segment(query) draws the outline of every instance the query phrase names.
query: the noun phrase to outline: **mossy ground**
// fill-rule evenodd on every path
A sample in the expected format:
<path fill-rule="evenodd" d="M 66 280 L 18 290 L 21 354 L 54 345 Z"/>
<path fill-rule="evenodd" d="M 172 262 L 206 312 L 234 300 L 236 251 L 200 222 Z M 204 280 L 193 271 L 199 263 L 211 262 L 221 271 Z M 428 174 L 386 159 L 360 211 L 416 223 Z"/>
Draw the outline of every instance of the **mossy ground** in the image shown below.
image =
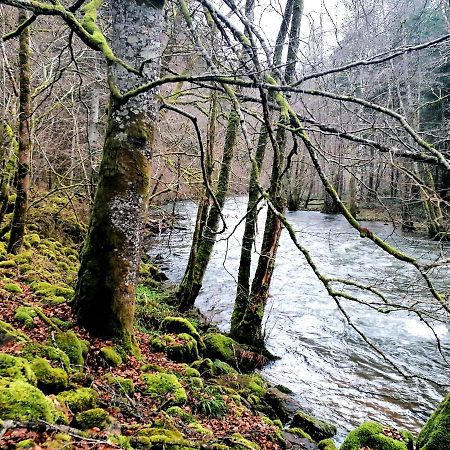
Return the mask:
<path fill-rule="evenodd" d="M 0 439 L 0 448 L 15 448 L 21 442 L 33 442 L 41 448 L 54 449 L 97 448 L 101 449 L 126 448 L 200 449 L 203 445 L 218 450 L 234 448 L 282 449 L 277 426 L 263 420 L 245 399 L 247 392 L 229 389 L 219 384 L 215 376 L 228 372 L 234 374 L 234 369 L 222 361 L 210 361 L 214 372 L 205 376 L 190 364 L 207 356 L 197 318 L 183 319 L 170 303 L 170 291 L 159 290 L 157 282 L 149 277 L 155 270 L 143 267 L 143 284 L 138 287 L 136 337 L 141 349 L 140 357 L 125 353 L 113 342 L 94 338 L 77 326 L 70 305 L 79 262 L 78 256 L 81 240 L 78 235 L 84 228 L 65 210 L 63 198 L 44 203 L 47 212 L 33 213 L 38 224 L 28 229 L 23 250 L 16 256 L 6 254 L 6 241 L 0 241 L 0 316 L 1 354 L 7 355 L 0 367 L 1 398 L 0 403 L 0 419 L 35 421 L 42 419 L 49 423 L 60 423 L 72 428 L 74 433 L 66 434 L 50 426 L 16 426 L 13 433 L 5 432 Z M 155 351 L 151 342 L 165 335 L 173 336 L 175 344 L 183 346 L 181 362 L 177 362 L 174 349 Z M 161 391 L 163 377 L 171 386 Z M 93 444 L 84 438 L 93 438 L 101 443 Z M 61 207 L 64 214 L 55 220 Z"/>

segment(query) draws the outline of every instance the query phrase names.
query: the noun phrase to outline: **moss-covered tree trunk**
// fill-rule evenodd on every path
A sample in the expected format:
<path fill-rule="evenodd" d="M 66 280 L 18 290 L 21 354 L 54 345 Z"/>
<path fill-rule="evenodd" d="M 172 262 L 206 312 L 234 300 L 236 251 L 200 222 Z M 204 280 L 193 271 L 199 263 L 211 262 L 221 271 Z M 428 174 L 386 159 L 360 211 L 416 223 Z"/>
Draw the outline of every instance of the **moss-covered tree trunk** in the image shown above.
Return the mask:
<path fill-rule="evenodd" d="M 115 96 L 111 96 L 109 117 L 97 189 L 88 232 L 83 251 L 73 307 L 81 324 L 97 335 L 120 340 L 123 345 L 130 347 L 135 306 L 135 290 L 141 255 L 143 227 L 146 216 L 150 185 L 151 159 L 156 113 L 155 92 L 145 92 L 126 101 L 118 101 Z M 163 23 L 162 2 L 128 0 L 111 0 L 112 21 L 112 48 L 116 55 L 133 66 L 142 68 L 142 75 L 138 76 L 130 73 L 121 67 L 115 66 L 110 75 L 113 81 L 123 93 L 158 77 L 160 61 L 160 36 Z"/>
<path fill-rule="evenodd" d="M 190 260 L 184 276 L 178 290 L 177 296 L 180 308 L 185 310 L 192 307 L 197 297 L 202 286 L 204 276 L 211 257 L 220 223 L 222 209 L 228 192 L 231 170 L 231 166 L 237 141 L 239 126 L 239 115 L 233 108 L 229 113 L 219 177 L 215 194 L 217 205 L 214 203 L 209 207 L 209 211 L 204 228 L 203 236 L 199 236 L 195 251 L 195 257 Z"/>
<path fill-rule="evenodd" d="M 248 217 L 245 230 L 248 234 L 244 236 L 239 272 L 241 278 L 238 282 L 238 291 L 232 316 L 231 335 L 241 342 L 260 347 L 264 346 L 262 323 L 274 267 L 276 255 L 282 228 L 281 222 L 270 208 L 267 213 L 262 245 L 255 274 L 249 292 L 248 289 L 255 220 L 253 216 L 247 230 Z M 289 116 L 287 111 L 281 111 L 279 119 L 280 126 L 277 132 L 271 177 L 270 200 L 278 211 L 284 211 L 286 207 L 286 194 L 282 178 L 285 159 L 286 137 L 286 127 L 289 123 Z M 289 85 L 294 76 L 298 49 L 301 20 L 303 12 L 303 0 L 293 0 L 292 7 L 286 4 L 286 10 L 291 16 L 286 69 L 284 76 L 285 83 Z M 282 34 L 283 28 L 289 20 L 284 18 L 278 38 Z M 256 185 L 249 186 L 249 191 L 256 195 Z M 249 207 L 255 209 L 250 202 L 253 199 L 249 197 Z"/>
<path fill-rule="evenodd" d="M 14 212 L 11 227 L 11 232 L 8 247 L 8 252 L 14 254 L 18 252 L 23 244 L 23 239 L 25 232 L 30 184 L 30 160 L 31 142 L 30 138 L 31 116 L 31 80 L 30 57 L 30 31 L 28 26 L 22 32 L 19 38 L 19 84 L 20 88 L 19 101 L 19 123 L 18 146 L 17 196 L 15 201 Z M 19 25 L 27 20 L 27 12 L 19 9 Z"/>

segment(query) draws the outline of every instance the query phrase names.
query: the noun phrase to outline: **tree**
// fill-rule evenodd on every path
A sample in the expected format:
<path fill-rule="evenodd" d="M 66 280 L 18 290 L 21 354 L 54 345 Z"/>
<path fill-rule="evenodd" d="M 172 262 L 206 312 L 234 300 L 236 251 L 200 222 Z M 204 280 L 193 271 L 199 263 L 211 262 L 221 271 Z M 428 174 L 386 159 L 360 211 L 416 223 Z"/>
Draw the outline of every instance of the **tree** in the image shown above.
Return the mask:
<path fill-rule="evenodd" d="M 19 101 L 20 105 L 19 120 L 18 147 L 18 161 L 16 198 L 8 248 L 9 253 L 16 254 L 22 246 L 25 232 L 30 184 L 31 134 L 31 80 L 30 57 L 30 27 L 27 27 L 21 32 L 19 40 Z M 19 10 L 18 19 L 18 27 L 27 22 L 27 12 L 23 10 Z"/>
<path fill-rule="evenodd" d="M 139 69 L 139 73 L 132 73 L 124 67 L 115 64 L 110 75 L 110 81 L 112 88 L 107 129 L 97 188 L 88 232 L 81 259 L 81 264 L 73 307 L 82 325 L 96 334 L 119 339 L 127 348 L 131 346 L 132 329 L 134 316 L 136 279 L 141 259 L 142 233 L 147 209 L 150 187 L 152 147 L 155 133 L 156 103 L 155 92 L 150 90 L 127 98 L 120 97 L 116 91 L 124 93 L 130 92 L 147 82 L 155 80 L 159 73 L 160 57 L 160 35 L 163 23 L 162 2 L 135 2 L 131 0 L 115 0 L 111 3 L 112 21 L 112 48 L 116 56 Z M 92 10 L 85 8 L 86 13 L 94 17 L 96 5 L 91 3 Z"/>

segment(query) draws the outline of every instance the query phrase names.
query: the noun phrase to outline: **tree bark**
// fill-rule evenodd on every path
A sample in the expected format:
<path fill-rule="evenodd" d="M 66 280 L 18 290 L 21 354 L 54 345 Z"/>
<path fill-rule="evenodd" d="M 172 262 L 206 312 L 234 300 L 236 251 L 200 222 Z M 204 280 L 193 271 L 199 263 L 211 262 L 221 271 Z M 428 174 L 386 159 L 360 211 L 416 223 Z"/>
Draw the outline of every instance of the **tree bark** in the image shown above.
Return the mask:
<path fill-rule="evenodd" d="M 135 307 L 135 290 L 141 257 L 142 237 L 150 189 L 151 160 L 157 108 L 155 94 L 151 91 L 139 95 L 124 102 L 111 95 L 108 122 L 102 160 L 99 173 L 99 180 L 88 232 L 83 251 L 73 307 L 81 324 L 95 334 L 108 338 L 115 338 L 128 348 L 133 348 L 132 330 Z M 163 23 L 162 2 L 127 0 L 111 0 L 112 20 L 112 49 L 118 57 L 137 67 L 142 67 L 142 76 L 137 76 L 118 66 L 114 66 L 111 76 L 118 88 L 124 92 L 155 79 L 159 75 L 160 61 L 160 36 Z"/>
<path fill-rule="evenodd" d="M 281 223 L 277 216 L 269 208 L 266 219 L 264 235 L 255 275 L 252 282 L 249 294 L 246 296 L 249 280 L 251 257 L 251 249 L 253 238 L 254 222 L 250 222 L 241 253 L 241 264 L 246 266 L 239 269 L 241 280 L 238 279 L 238 290 L 232 317 L 230 334 L 238 341 L 258 347 L 264 347 L 264 339 L 262 325 L 265 307 L 269 294 L 269 290 L 274 268 L 275 260 L 282 229 Z M 283 166 L 285 161 L 286 129 L 283 125 L 287 126 L 289 122 L 289 115 L 282 111 L 279 120 L 280 126 L 277 132 L 271 178 L 270 200 L 278 211 L 284 212 L 286 205 L 285 187 L 282 180 Z M 286 71 L 283 78 L 287 85 L 291 83 L 294 74 L 299 42 L 300 27 L 303 10 L 303 0 L 294 0 L 291 12 L 292 16 L 289 38 Z M 286 10 L 291 7 L 287 5 Z M 289 23 L 287 19 L 283 21 Z"/>
<path fill-rule="evenodd" d="M 22 32 L 19 39 L 19 84 L 20 88 L 19 99 L 19 124 L 18 149 L 17 194 L 11 226 L 11 230 L 10 239 L 8 245 L 8 253 L 17 254 L 23 244 L 23 239 L 25 232 L 30 184 L 30 160 L 31 142 L 30 138 L 31 116 L 31 80 L 30 57 L 30 31 L 28 26 Z M 27 11 L 20 10 L 18 16 L 19 25 L 27 20 Z"/>

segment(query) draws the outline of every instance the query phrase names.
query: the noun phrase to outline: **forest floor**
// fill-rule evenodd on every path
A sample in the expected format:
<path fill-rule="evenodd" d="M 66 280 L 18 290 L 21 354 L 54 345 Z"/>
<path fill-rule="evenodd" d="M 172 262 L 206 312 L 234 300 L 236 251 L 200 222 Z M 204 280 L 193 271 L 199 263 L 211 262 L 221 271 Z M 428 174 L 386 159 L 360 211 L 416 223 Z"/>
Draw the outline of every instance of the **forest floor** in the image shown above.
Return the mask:
<path fill-rule="evenodd" d="M 78 259 L 84 227 L 72 202 L 57 197 L 46 199 L 31 217 L 23 249 L 17 256 L 6 253 L 7 234 L 0 243 L 0 420 L 0 448 L 5 450 L 18 448 L 41 449 L 136 449 L 157 448 L 185 450 L 194 449 L 286 449 L 286 436 L 291 437 L 290 448 L 318 449 L 312 438 L 299 428 L 285 432 L 280 417 L 285 423 L 288 419 L 282 400 L 273 393 L 279 389 L 271 387 L 256 373 L 242 370 L 255 367 L 262 362 L 257 355 L 239 345 L 204 322 L 201 316 L 182 317 L 170 303 L 171 293 L 159 285 L 157 269 L 150 263 L 142 264 L 137 298 L 136 337 L 141 354 L 129 355 L 114 343 L 93 337 L 77 325 L 70 306 L 79 263 Z"/>

